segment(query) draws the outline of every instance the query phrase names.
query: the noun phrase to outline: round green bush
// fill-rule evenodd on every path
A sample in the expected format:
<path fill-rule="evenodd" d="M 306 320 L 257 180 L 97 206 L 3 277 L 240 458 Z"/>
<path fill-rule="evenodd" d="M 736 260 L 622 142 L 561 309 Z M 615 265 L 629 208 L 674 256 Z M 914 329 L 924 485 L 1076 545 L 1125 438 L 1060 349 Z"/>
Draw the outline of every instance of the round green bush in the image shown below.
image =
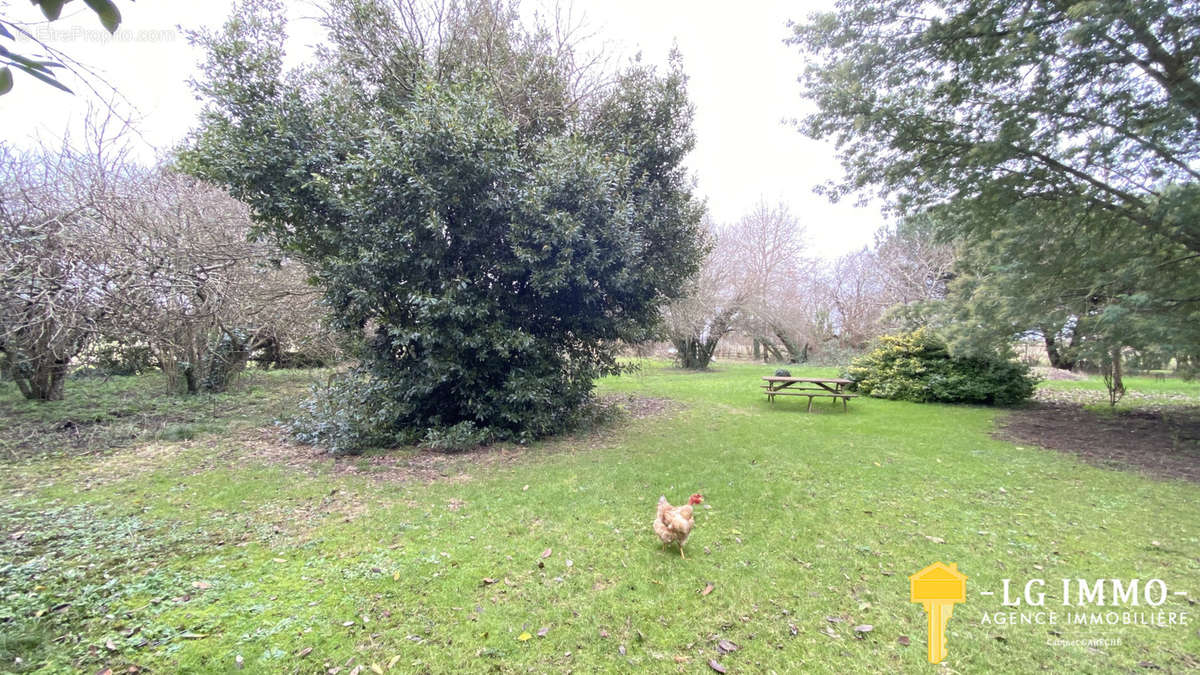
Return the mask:
<path fill-rule="evenodd" d="M 975 403 L 1008 405 L 1026 400 L 1032 396 L 1036 382 L 1026 365 L 996 356 L 953 356 L 945 342 L 924 328 L 910 333 L 882 336 L 874 350 L 854 360 L 847 373 L 854 389 L 872 397 L 919 402 Z"/>

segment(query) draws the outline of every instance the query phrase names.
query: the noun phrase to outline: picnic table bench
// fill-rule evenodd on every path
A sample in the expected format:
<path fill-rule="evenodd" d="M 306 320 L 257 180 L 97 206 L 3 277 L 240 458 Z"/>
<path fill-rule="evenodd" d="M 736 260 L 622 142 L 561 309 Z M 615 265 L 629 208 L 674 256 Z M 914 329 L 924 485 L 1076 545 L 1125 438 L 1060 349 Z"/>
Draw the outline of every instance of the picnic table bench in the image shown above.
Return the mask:
<path fill-rule="evenodd" d="M 818 397 L 830 397 L 835 404 L 838 399 L 842 399 L 844 411 L 848 410 L 847 405 L 848 399 L 857 395 L 845 392 L 844 388 L 853 382 L 840 378 L 807 378 L 780 376 L 765 376 L 761 378 L 767 383 L 761 386 L 768 398 L 768 402 L 773 402 L 775 396 L 808 396 L 808 402 L 807 411 L 811 413 L 813 398 Z"/>

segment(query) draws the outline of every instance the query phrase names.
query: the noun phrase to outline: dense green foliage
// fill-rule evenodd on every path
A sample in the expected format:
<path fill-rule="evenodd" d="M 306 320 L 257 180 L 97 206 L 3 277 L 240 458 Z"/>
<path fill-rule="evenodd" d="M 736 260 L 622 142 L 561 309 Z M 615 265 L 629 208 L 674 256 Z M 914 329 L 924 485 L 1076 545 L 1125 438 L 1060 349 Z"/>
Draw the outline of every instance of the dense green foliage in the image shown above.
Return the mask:
<path fill-rule="evenodd" d="M 923 0 L 846 0 L 833 12 L 817 14 L 796 28 L 794 39 L 812 58 L 802 82 L 820 109 L 805 119 L 801 129 L 816 137 L 836 137 L 849 175 L 843 191 L 873 186 L 908 211 L 956 200 L 971 203 L 976 227 L 987 229 L 1015 203 L 1029 200 L 1050 204 L 1067 201 L 1125 217 L 1150 231 L 1200 252 L 1200 228 L 1196 163 L 1200 148 L 1200 5 L 1182 0 L 1057 2 L 1048 0 L 1014 3 L 1001 0 L 932 2 Z"/>
<path fill-rule="evenodd" d="M 1163 367 L 1174 357 L 1181 367 L 1200 357 L 1200 256 L 1190 254 L 1183 246 L 1149 236 L 1128 221 L 1098 223 L 1065 204 L 1061 208 L 1032 211 L 1015 207 L 1010 225 L 994 230 L 988 238 L 972 238 L 973 246 L 964 246 L 957 277 L 951 284 L 946 311 L 953 343 L 960 346 L 1003 343 L 1030 331 L 1048 340 L 1047 349 L 1058 354 L 1058 368 L 1082 361 L 1099 365 L 1116 349 L 1139 354 L 1139 360 L 1157 362 Z M 1038 222 L 1041 226 L 1070 236 L 1038 236 Z"/>
<path fill-rule="evenodd" d="M 988 348 L 1023 334 L 1042 335 L 1055 365 L 1067 366 L 1127 347 L 1186 365 L 1200 358 L 1200 63 L 1200 5 L 1182 0 L 1057 2 L 849 0 L 797 27 L 793 40 L 811 56 L 803 84 L 820 108 L 800 125 L 811 137 L 836 139 L 847 177 L 833 195 L 872 189 L 906 214 L 933 211 L 941 236 L 961 243 L 962 263 L 940 317 L 951 322 L 954 347 Z"/>
<path fill-rule="evenodd" d="M 856 390 L 873 397 L 918 402 L 1011 404 L 1026 400 L 1032 396 L 1036 382 L 1025 365 L 1000 357 L 984 355 L 952 356 L 945 342 L 929 331 L 920 329 L 906 334 L 882 336 L 874 350 L 854 360 L 847 372 Z"/>
<path fill-rule="evenodd" d="M 489 2 L 455 3 L 436 28 L 448 37 L 432 48 L 405 29 L 386 3 L 336 2 L 327 22 L 337 45 L 328 62 L 311 70 L 282 73 L 283 22 L 273 2 L 244 6 L 219 33 L 196 37 L 210 54 L 200 90 L 209 104 L 183 161 L 190 171 L 222 185 L 252 206 L 260 230 L 314 268 L 338 327 L 354 342 L 363 367 L 340 388 L 346 397 L 329 405 L 338 415 L 308 437 L 349 434 L 336 444 L 349 452 L 381 440 L 416 441 L 448 429 L 494 439 L 529 439 L 555 432 L 589 399 L 595 377 L 618 371 L 615 342 L 643 338 L 659 318 L 659 308 L 697 268 L 699 210 L 681 162 L 693 144 L 691 110 L 678 61 L 665 76 L 636 64 L 619 75 L 611 86 L 586 94 L 570 89 L 579 76 L 544 32 L 525 32 L 513 11 Z M 371 52 L 382 44 L 391 56 Z M 366 382 L 352 394 L 346 386 Z"/>

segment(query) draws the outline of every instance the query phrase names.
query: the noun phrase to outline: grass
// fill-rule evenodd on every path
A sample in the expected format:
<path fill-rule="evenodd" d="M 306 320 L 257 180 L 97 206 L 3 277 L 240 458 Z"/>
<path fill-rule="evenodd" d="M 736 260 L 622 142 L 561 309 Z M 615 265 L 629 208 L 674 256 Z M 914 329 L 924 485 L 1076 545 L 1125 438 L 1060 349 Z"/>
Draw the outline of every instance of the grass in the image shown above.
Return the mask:
<path fill-rule="evenodd" d="M 1188 380 L 1176 378 L 1168 378 L 1160 379 L 1143 376 L 1123 377 L 1124 384 L 1131 393 L 1173 395 L 1178 395 L 1195 399 L 1200 398 L 1200 379 Z M 1039 386 L 1060 390 L 1106 391 L 1103 381 L 1099 376 L 1090 376 L 1082 380 L 1066 380 L 1044 381 Z"/>
<path fill-rule="evenodd" d="M 1038 398 L 1051 401 L 1083 404 L 1090 411 L 1102 414 L 1118 413 L 1150 408 L 1163 412 L 1169 412 L 1175 409 L 1196 407 L 1200 402 L 1200 379 L 1186 380 L 1172 377 L 1160 378 L 1145 376 L 1126 377 L 1123 381 L 1127 391 L 1115 407 L 1111 406 L 1103 380 L 1098 376 L 1091 376 L 1081 380 L 1042 381 L 1039 385 L 1040 393 Z"/>
<path fill-rule="evenodd" d="M 947 669 L 962 672 L 1100 672 L 1200 668 L 1200 637 L 1191 598 L 1200 597 L 1200 487 L 1090 466 L 1069 456 L 993 439 L 996 409 L 855 399 L 846 414 L 825 402 L 806 415 L 804 398 L 767 404 L 756 385 L 770 367 L 722 364 L 716 373 L 690 373 L 648 363 L 639 374 L 600 382 L 605 395 L 675 399 L 663 414 L 625 420 L 601 432 L 438 460 L 434 481 L 395 481 L 384 460 L 421 460 L 411 449 L 373 458 L 312 459 L 295 449 L 291 461 L 262 428 L 304 391 L 299 374 L 266 377 L 204 403 L 129 394 L 151 389 L 148 379 L 114 379 L 97 392 L 74 388 L 63 403 L 28 407 L 5 392 L 7 439 L 14 428 L 53 429 L 56 419 L 107 408 L 127 395 L 130 410 L 156 405 L 156 427 L 101 455 L 49 450 L 57 435 L 48 433 L 35 457 L 24 453 L 0 466 L 0 667 L 20 672 L 68 672 L 137 666 L 164 672 L 349 672 L 358 665 L 399 672 L 707 671 L 710 658 L 733 672 L 889 672 L 934 670 L 925 660 L 925 615 L 909 598 L 907 576 L 936 560 L 955 562 L 968 577 L 968 597 L 949 621 Z M 1046 579 L 1047 609 L 1061 610 L 1061 578 L 1162 579 L 1172 592 L 1158 611 L 1189 613 L 1190 626 L 995 625 L 981 620 L 1000 611 L 1004 578 L 1018 591 L 1032 578 Z M 661 549 L 649 526 L 660 493 L 679 503 L 696 490 L 706 495 L 685 559 Z M 1052 646 L 1049 640 L 1120 639 L 1107 647 Z M 791 368 L 794 375 L 835 375 L 835 370 Z M 742 649 L 719 655 L 717 640 L 731 640 Z"/>
<path fill-rule="evenodd" d="M 272 420 L 287 412 L 287 407 L 314 382 L 327 375 L 328 371 L 253 371 L 242 375 L 235 385 L 233 395 L 214 395 L 178 396 L 166 395 L 166 379 L 159 374 L 130 377 L 91 377 L 70 380 L 66 400 L 48 403 L 25 400 L 12 384 L 0 385 L 0 416 L 7 421 L 0 428 L 0 458 L 15 459 L 58 454 L 109 450 L 152 438 L 171 441 L 190 440 L 208 433 L 228 432 L 270 424 Z"/>

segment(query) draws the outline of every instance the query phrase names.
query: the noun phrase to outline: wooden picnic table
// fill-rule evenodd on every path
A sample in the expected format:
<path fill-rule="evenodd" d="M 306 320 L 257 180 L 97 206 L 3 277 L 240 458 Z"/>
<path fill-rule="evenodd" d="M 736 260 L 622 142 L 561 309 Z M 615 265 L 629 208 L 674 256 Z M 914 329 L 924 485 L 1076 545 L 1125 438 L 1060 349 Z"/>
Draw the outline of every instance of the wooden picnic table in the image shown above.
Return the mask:
<path fill-rule="evenodd" d="M 847 400 L 856 396 L 845 391 L 845 387 L 853 382 L 842 378 L 808 378 L 781 376 L 765 376 L 761 378 L 767 383 L 763 386 L 769 402 L 773 402 L 775 396 L 782 395 L 807 396 L 809 400 L 807 410 L 811 413 L 813 397 L 830 397 L 834 403 L 840 398 L 843 403 L 844 411 L 847 411 Z"/>

